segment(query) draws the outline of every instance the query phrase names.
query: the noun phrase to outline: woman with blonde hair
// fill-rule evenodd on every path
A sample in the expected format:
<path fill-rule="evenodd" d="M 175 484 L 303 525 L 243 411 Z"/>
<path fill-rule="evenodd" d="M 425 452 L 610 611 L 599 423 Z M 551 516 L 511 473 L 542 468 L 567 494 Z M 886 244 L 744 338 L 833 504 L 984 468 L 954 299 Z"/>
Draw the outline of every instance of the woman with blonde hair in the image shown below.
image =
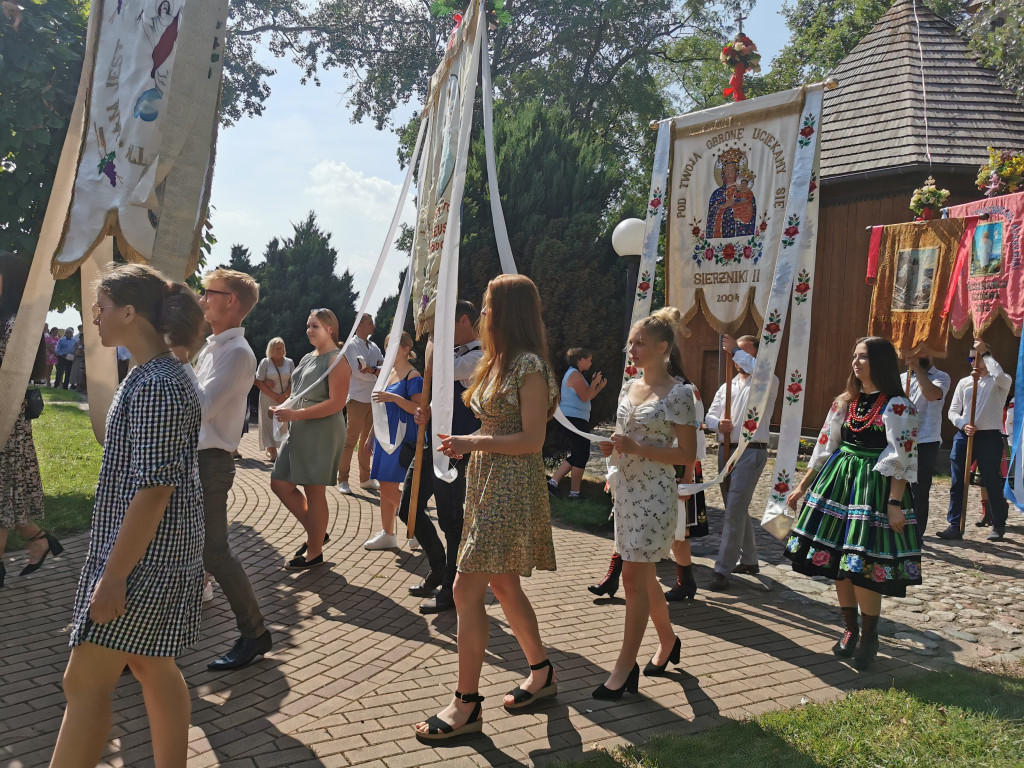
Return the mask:
<path fill-rule="evenodd" d="M 532 671 L 526 680 L 503 697 L 507 709 L 527 708 L 557 692 L 556 678 L 540 636 L 536 615 L 521 585 L 521 577 L 530 576 L 533 569 L 556 570 L 542 451 L 547 423 L 558 401 L 558 389 L 549 364 L 539 293 L 529 277 L 505 274 L 491 280 L 484 296 L 480 325 L 483 354 L 463 399 L 481 421 L 480 431 L 468 436 L 442 436 L 442 452 L 451 459 L 471 454 L 468 466 L 465 519 L 453 592 L 458 616 L 458 681 L 454 699 L 443 711 L 414 726 L 420 739 L 439 740 L 482 730 L 479 681 L 490 632 L 484 600 L 488 585 L 499 602 Z"/>
<path fill-rule="evenodd" d="M 649 617 L 655 625 L 659 640 L 659 649 L 645 670 L 645 674 L 662 674 L 670 661 L 678 664 L 681 642 L 675 635 L 656 573 L 656 564 L 666 555 L 676 536 L 678 505 L 675 465 L 693 465 L 697 450 L 697 421 L 692 390 L 681 380 L 682 370 L 672 322 L 663 316 L 653 315 L 637 322 L 630 331 L 627 347 L 629 360 L 643 375 L 624 383 L 619 399 L 615 432 L 609 441 L 600 443 L 604 456 L 619 453 L 618 474 L 614 487 L 616 547 L 623 561 L 622 574 L 626 595 L 626 611 L 623 641 L 617 661 L 606 683 L 593 690 L 593 698 L 619 700 L 626 691 L 637 693 L 640 672 L 637 657 Z"/>
<path fill-rule="evenodd" d="M 291 377 L 295 367 L 293 360 L 287 357 L 285 342 L 281 337 L 274 337 L 267 344 L 265 358 L 259 363 L 254 382 L 259 391 L 259 434 L 260 448 L 265 451 L 271 461 L 276 461 L 280 445 L 274 434 L 273 418 L 269 410 L 272 405 L 281 405 L 291 393 Z"/>
<path fill-rule="evenodd" d="M 307 539 L 286 566 L 296 571 L 323 564 L 322 547 L 327 542 L 328 514 L 326 488 L 336 482 L 338 465 L 345 440 L 346 426 L 342 412 L 347 396 L 351 371 L 350 366 L 337 364 L 340 354 L 337 316 L 327 308 L 313 309 L 307 320 L 307 336 L 315 350 L 304 356 L 294 370 L 292 378 L 293 402 L 289 405 L 272 406 L 270 410 L 276 420 L 289 426 L 289 435 L 281 449 L 271 474 L 271 489 L 305 529 Z"/>
<path fill-rule="evenodd" d="M 99 281 L 91 314 L 104 347 L 126 346 L 138 364 L 118 387 L 109 410 L 89 545 L 78 586 L 70 635 L 72 649 L 63 682 L 67 705 L 50 766 L 54 767 L 95 765 L 101 757 L 111 722 L 111 696 L 126 665 L 140 682 L 150 726 L 155 765 L 161 768 L 182 768 L 186 765 L 190 704 L 188 689 L 174 659 L 198 639 L 203 577 L 204 507 L 198 469 L 198 441 L 201 422 L 200 396 L 180 361 L 170 352 L 170 346 L 188 345 L 196 338 L 204 316 L 197 298 L 185 284 L 168 281 L 162 274 L 146 266 L 131 264 L 112 267 Z"/>
<path fill-rule="evenodd" d="M 403 442 L 415 445 L 417 430 L 413 417 L 422 400 L 423 378 L 410 361 L 416 358 L 412 350 L 413 340 L 409 333 L 402 332 L 397 356 L 385 389 L 372 392 L 372 401 L 386 404 L 386 408 L 391 442 L 395 443 L 400 423 L 405 425 Z M 405 478 L 409 462 L 403 467 L 400 462 L 403 452 L 399 445 L 392 454 L 385 452 L 378 440 L 373 438 L 370 479 L 378 481 L 380 488 L 380 515 L 382 528 L 376 535 L 363 544 L 367 550 L 389 549 L 397 546 L 397 537 L 395 533 L 395 518 L 401 499 L 401 483 Z M 384 341 L 387 348 L 390 337 Z"/>

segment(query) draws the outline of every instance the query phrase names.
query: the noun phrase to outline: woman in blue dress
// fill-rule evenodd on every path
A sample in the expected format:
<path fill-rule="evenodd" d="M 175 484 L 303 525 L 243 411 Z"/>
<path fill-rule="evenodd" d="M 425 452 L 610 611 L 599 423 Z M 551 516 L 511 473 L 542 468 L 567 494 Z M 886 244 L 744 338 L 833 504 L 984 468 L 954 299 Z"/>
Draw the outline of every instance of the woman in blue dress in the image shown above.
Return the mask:
<path fill-rule="evenodd" d="M 201 413 L 198 392 L 169 347 L 193 345 L 204 318 L 197 298 L 185 284 L 170 282 L 156 270 L 140 265 L 121 265 L 101 277 L 92 311 L 104 347 L 126 346 L 138 364 L 119 385 L 107 416 L 103 456 L 97 487 L 88 553 L 81 573 L 70 632 L 72 650 L 62 683 L 67 703 L 51 766 L 97 765 L 102 755 L 111 726 L 111 696 L 126 665 L 140 682 L 150 727 L 155 765 L 161 768 L 185 768 L 191 698 L 174 658 L 198 639 L 203 579 L 204 512 L 197 457 Z"/>
<path fill-rule="evenodd" d="M 410 361 L 415 359 L 410 334 L 403 332 L 394 366 L 389 376 L 386 389 L 373 392 L 372 398 L 375 403 L 385 403 L 389 428 L 389 438 L 392 443 L 400 442 L 415 443 L 417 431 L 413 416 L 422 399 L 423 378 Z M 397 548 L 397 537 L 395 531 L 395 518 L 401 499 L 400 483 L 404 481 L 409 466 L 402 467 L 400 460 L 402 452 L 400 444 L 391 454 L 387 453 L 375 437 L 372 449 L 373 454 L 370 477 L 380 483 L 380 504 L 381 530 L 363 544 L 369 550 Z M 400 424 L 405 424 L 404 437 L 400 440 L 396 439 Z"/>

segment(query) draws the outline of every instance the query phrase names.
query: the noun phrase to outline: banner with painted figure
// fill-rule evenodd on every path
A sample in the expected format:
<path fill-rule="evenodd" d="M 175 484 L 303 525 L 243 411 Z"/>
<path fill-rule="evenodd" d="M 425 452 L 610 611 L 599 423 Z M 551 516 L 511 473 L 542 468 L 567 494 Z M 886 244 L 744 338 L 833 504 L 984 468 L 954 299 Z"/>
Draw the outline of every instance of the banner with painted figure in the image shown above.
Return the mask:
<path fill-rule="evenodd" d="M 866 282 L 874 285 L 866 334 L 890 339 L 898 350 L 908 349 L 914 354 L 925 349 L 935 356 L 945 356 L 947 346 L 949 319 L 944 307 L 954 269 L 970 249 L 977 218 L 954 218 L 874 227 L 870 238 Z"/>
<path fill-rule="evenodd" d="M 163 208 L 170 205 L 177 220 L 187 223 L 184 242 L 197 252 L 209 189 L 227 7 L 227 0 L 146 0 L 130 3 L 119 0 L 96 0 L 91 10 L 99 25 L 93 71 L 83 73 L 83 86 L 87 86 L 87 114 L 72 197 L 52 266 L 55 277 L 70 276 L 108 234 L 116 237 L 119 251 L 131 261 L 150 261 Z M 164 183 L 178 157 L 187 157 L 191 167 L 187 179 L 181 179 L 168 199 Z M 180 264 L 194 270 L 196 253 Z"/>
<path fill-rule="evenodd" d="M 800 146 L 810 147 L 817 131 L 816 117 L 803 115 L 804 89 L 796 89 L 678 117 L 673 120 L 672 162 L 668 200 L 668 250 L 672 257 L 668 291 L 687 321 L 702 309 L 709 324 L 720 333 L 734 331 L 750 308 L 758 324 L 762 322 L 780 245 L 793 242 L 803 224 L 798 216 L 787 215 L 786 208 L 793 170 L 794 151 Z"/>
<path fill-rule="evenodd" d="M 1024 260 L 1021 255 L 1024 248 L 1024 193 L 1016 193 L 949 207 L 947 211 L 950 218 L 987 215 L 988 219 L 978 221 L 971 243 L 969 260 L 956 279 L 956 292 L 953 298 L 950 318 L 953 331 L 957 337 L 962 337 L 973 323 L 976 338 L 1001 315 L 1019 336 L 1024 321 Z"/>
<path fill-rule="evenodd" d="M 465 140 L 460 142 L 464 120 L 471 119 L 473 103 L 475 99 L 478 56 L 479 2 L 474 2 L 453 34 L 443 60 L 431 78 L 428 100 L 424 113 L 431 118 L 424 153 L 420 166 L 422 196 L 418 203 L 414 256 L 415 265 L 413 290 L 416 336 L 431 330 L 435 314 L 442 253 L 448 232 L 457 162 L 461 156 L 467 156 L 469 147 L 468 132 Z"/>

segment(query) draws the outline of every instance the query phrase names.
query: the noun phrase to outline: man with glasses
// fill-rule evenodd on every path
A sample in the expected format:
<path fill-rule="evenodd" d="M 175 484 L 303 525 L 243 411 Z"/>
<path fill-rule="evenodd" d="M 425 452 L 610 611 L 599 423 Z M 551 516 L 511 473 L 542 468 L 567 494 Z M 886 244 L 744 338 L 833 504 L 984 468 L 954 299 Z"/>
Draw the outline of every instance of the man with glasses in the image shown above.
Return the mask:
<path fill-rule="evenodd" d="M 920 425 L 918 435 L 918 466 L 917 481 L 911 485 L 917 528 L 923 538 L 927 525 L 930 507 L 929 498 L 938 450 L 941 446 L 941 425 L 943 405 L 951 385 L 949 374 L 939 370 L 933 365 L 928 352 L 923 350 L 914 355 L 908 350 L 901 350 L 901 356 L 907 364 L 909 370 L 901 377 L 903 388 L 920 415 Z"/>
<path fill-rule="evenodd" d="M 239 560 L 232 552 L 227 539 L 227 498 L 234 481 L 235 467 L 232 453 L 237 450 L 247 413 L 248 393 L 253 383 L 257 365 L 255 356 L 244 336 L 242 321 L 259 300 L 259 285 L 246 273 L 220 268 L 204 276 L 201 304 L 212 332 L 195 363 L 202 407 L 202 421 L 199 439 L 199 468 L 204 497 L 206 536 L 204 548 L 204 567 L 220 585 L 231 606 L 241 635 L 229 652 L 207 665 L 212 670 L 241 669 L 271 649 L 272 641 L 250 582 Z"/>
<path fill-rule="evenodd" d="M 961 540 L 960 517 L 964 512 L 962 505 L 966 465 L 966 449 L 968 436 L 974 434 L 973 453 L 986 492 L 992 521 L 992 531 L 987 538 L 991 541 L 998 541 L 1004 538 L 1008 510 L 1007 503 L 1003 495 L 1003 480 L 1001 476 L 1003 411 L 1012 383 L 1011 377 L 1005 373 L 981 339 L 975 341 L 969 360 L 979 371 L 978 388 L 974 424 L 970 423 L 971 405 L 974 382 L 971 374 L 958 381 L 947 416 L 957 429 L 950 457 L 952 481 L 947 519 L 949 527 L 937 533 L 938 538 L 949 540 Z"/>
<path fill-rule="evenodd" d="M 348 398 L 346 405 L 347 427 L 346 439 L 339 465 L 337 490 L 345 495 L 351 493 L 349 480 L 352 455 L 358 443 L 359 487 L 365 490 L 373 490 L 380 486 L 370 478 L 371 463 L 369 449 L 373 424 L 371 400 L 373 387 L 383 361 L 383 356 L 377 345 L 369 339 L 375 328 L 372 315 L 364 314 L 356 328 L 355 336 L 346 343 L 342 351 L 352 370 Z"/>

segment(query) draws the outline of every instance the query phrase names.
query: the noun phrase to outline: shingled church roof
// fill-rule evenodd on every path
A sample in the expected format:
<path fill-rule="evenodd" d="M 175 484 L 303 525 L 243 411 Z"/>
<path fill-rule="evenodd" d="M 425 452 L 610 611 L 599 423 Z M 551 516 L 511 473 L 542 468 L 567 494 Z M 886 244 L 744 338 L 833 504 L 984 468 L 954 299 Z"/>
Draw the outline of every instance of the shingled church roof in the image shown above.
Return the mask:
<path fill-rule="evenodd" d="M 928 165 L 928 147 L 934 166 L 979 166 L 988 159 L 987 147 L 1024 148 L 1024 109 L 1011 92 L 1001 86 L 996 71 L 981 66 L 955 28 L 918 1 L 915 20 L 915 0 L 897 0 L 833 72 L 839 88 L 825 92 L 820 174 L 826 179 L 889 169 L 896 174 L 908 166 Z M 923 51 L 925 88 L 923 88 L 919 42 Z M 926 147 L 925 114 L 928 120 L 928 141 Z"/>

